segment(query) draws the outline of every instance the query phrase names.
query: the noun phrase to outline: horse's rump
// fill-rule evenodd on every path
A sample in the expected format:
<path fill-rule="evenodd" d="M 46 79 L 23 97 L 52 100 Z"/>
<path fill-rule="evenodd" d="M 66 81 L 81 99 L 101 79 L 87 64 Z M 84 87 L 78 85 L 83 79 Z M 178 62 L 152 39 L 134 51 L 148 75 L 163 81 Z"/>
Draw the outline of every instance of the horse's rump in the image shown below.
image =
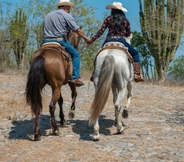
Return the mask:
<path fill-rule="evenodd" d="M 52 42 L 54 43 L 47 43 L 43 44 L 34 54 L 31 63 L 34 63 L 34 61 L 37 57 L 41 56 L 44 57 L 44 64 L 45 74 L 49 85 L 55 84 L 56 80 L 58 80 L 62 82 L 60 83 L 64 85 L 68 83 L 68 81 L 71 77 L 73 68 L 71 55 L 67 52 L 65 51 L 65 47 L 62 46 L 58 43 Z M 54 83 L 51 83 L 52 82 Z"/>

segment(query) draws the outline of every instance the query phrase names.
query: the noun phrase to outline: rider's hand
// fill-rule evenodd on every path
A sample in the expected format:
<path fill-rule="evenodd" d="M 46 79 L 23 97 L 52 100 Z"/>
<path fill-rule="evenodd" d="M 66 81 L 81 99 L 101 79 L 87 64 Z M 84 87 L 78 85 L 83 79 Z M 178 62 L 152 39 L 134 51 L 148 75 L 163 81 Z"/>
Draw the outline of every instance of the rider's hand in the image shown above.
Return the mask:
<path fill-rule="evenodd" d="M 92 44 L 93 42 L 94 41 L 90 38 L 89 38 L 84 41 L 88 44 Z"/>

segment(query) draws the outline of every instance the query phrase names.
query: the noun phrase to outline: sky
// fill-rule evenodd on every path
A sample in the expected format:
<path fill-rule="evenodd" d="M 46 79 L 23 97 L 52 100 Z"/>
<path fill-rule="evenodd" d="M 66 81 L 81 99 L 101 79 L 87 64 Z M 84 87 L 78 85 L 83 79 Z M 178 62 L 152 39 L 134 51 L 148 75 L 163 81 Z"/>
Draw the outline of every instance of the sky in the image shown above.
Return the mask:
<path fill-rule="evenodd" d="M 140 30 L 139 19 L 139 4 L 138 0 L 87 0 L 83 0 L 83 3 L 94 7 L 96 12 L 96 15 L 95 15 L 98 19 L 102 19 L 104 13 L 109 13 L 110 15 L 110 10 L 107 10 L 106 7 L 107 5 L 112 4 L 114 1 L 119 2 L 120 2 L 124 5 L 122 6 L 128 10 L 129 11 L 125 13 L 127 18 L 129 19 L 131 26 L 132 31 L 142 31 Z M 184 49 L 184 45 L 180 45 L 178 49 L 175 57 L 177 57 L 183 54 Z M 17 3 L 21 3 L 22 0 L 12 0 L 11 2 L 15 4 Z M 28 2 L 30 0 L 23 0 L 24 2 Z M 3 1 L 5 0 L 0 0 L 0 2 Z M 73 1 L 71 0 L 70 0 L 71 2 Z M 58 1 L 59 3 L 59 0 Z"/>

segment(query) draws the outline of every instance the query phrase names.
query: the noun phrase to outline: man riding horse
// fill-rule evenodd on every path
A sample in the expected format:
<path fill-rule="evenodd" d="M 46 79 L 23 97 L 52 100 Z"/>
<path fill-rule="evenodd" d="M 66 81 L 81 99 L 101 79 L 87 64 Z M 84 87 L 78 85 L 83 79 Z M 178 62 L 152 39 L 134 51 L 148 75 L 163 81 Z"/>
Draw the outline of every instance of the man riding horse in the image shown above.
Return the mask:
<path fill-rule="evenodd" d="M 82 31 L 79 26 L 75 23 L 74 19 L 70 13 L 70 8 L 74 8 L 75 6 L 74 4 L 69 1 L 71 0 L 60 0 L 60 2 L 56 5 L 57 9 L 49 13 L 45 16 L 44 23 L 44 32 L 43 39 L 42 43 L 55 42 L 56 42 L 65 47 L 66 51 L 71 55 L 72 59 L 73 67 L 73 71 L 71 79 L 69 81 L 73 83 L 76 83 L 76 86 L 80 86 L 84 85 L 80 78 L 80 57 L 79 52 L 75 49 L 73 45 L 71 45 L 67 39 L 67 35 L 70 29 L 71 30 L 74 32 L 75 32 L 87 42 L 90 40 Z"/>

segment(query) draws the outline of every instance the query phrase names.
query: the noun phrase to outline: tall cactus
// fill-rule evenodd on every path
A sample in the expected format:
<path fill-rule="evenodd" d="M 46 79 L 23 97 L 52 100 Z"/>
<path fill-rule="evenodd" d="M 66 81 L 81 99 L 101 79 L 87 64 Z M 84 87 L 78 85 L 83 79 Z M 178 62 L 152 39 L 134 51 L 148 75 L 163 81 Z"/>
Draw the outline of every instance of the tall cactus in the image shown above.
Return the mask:
<path fill-rule="evenodd" d="M 182 0 L 139 0 L 140 10 L 140 22 L 142 33 L 144 37 L 146 40 L 147 44 L 152 56 L 154 57 L 156 73 L 158 75 L 156 76 L 158 80 L 164 80 L 166 77 L 166 73 L 168 69 L 168 67 L 170 63 L 173 59 L 176 53 L 176 51 L 178 47 L 182 36 L 184 24 L 184 18 L 183 9 L 184 1 Z M 143 3 L 144 1 L 144 6 L 142 5 Z"/>
<path fill-rule="evenodd" d="M 10 30 L 10 39 L 12 43 L 12 46 L 15 56 L 18 67 L 21 68 L 21 63 L 24 56 L 27 44 L 29 33 L 29 31 L 27 27 L 27 18 L 23 10 L 21 9 L 18 10 L 20 11 L 16 11 L 15 15 L 13 20 L 11 20 L 9 28 Z"/>

